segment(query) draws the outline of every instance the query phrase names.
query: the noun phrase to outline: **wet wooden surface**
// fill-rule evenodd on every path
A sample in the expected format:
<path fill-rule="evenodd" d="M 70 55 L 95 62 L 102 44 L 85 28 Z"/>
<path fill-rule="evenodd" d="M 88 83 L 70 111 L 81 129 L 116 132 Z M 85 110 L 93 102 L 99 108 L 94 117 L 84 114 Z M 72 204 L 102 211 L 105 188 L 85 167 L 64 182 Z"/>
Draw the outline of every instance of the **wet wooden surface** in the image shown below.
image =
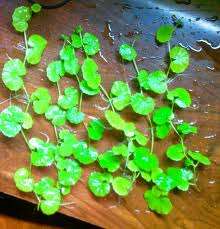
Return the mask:
<path fill-rule="evenodd" d="M 48 45 L 42 61 L 38 66 L 30 67 L 25 80 L 29 93 L 39 86 L 47 86 L 53 94 L 55 103 L 57 95 L 56 87 L 46 80 L 45 69 L 49 62 L 58 57 L 58 51 L 62 44 L 58 39 L 60 33 L 70 33 L 75 25 L 82 24 L 86 30 L 96 33 L 102 42 L 102 53 L 107 62 L 97 55 L 96 59 L 99 64 L 104 86 L 109 89 L 113 80 L 120 79 L 127 80 L 134 90 L 136 89 L 131 79 L 136 73 L 130 64 L 125 65 L 120 62 L 116 51 L 119 44 L 123 42 L 132 42 L 136 39 L 135 45 L 139 51 L 138 66 L 153 70 L 160 68 L 166 69 L 165 57 L 167 50 L 167 45 L 159 46 L 154 42 L 154 33 L 159 24 L 172 22 L 172 15 L 183 17 L 184 27 L 176 31 L 176 35 L 171 44 L 180 43 L 185 46 L 191 45 L 196 50 L 202 48 L 201 52 L 190 50 L 191 60 L 190 68 L 174 80 L 168 87 L 184 86 L 191 90 L 193 101 L 192 107 L 186 110 L 177 112 L 178 119 L 183 119 L 190 122 L 195 122 L 199 127 L 199 135 L 187 138 L 186 143 L 190 149 L 199 150 L 207 154 L 213 162 L 210 167 L 200 169 L 198 184 L 200 192 L 192 188 L 187 193 L 175 192 L 171 195 L 174 208 L 171 214 L 165 217 L 161 217 L 149 211 L 143 199 L 143 192 L 148 188 L 144 182 L 137 181 L 133 190 L 129 196 L 120 200 L 113 194 L 103 199 L 97 199 L 88 191 L 86 183 L 89 172 L 96 169 L 96 166 L 85 167 L 83 177 L 77 185 L 72 188 L 72 193 L 65 198 L 64 202 L 74 202 L 74 204 L 60 208 L 60 213 L 103 227 L 115 228 L 220 228 L 220 157 L 219 153 L 220 147 L 219 139 L 220 135 L 220 49 L 213 50 L 207 44 L 195 42 L 200 39 L 208 39 L 215 48 L 220 42 L 220 20 L 212 21 L 212 17 L 220 14 L 220 6 L 219 1 L 194 1 L 191 5 L 176 4 L 172 1 L 122 1 L 83 0 L 81 1 L 73 1 L 61 8 L 54 10 L 44 11 L 39 15 L 33 17 L 28 34 L 38 33 L 46 37 Z M 14 139 L 10 139 L 0 136 L 0 191 L 24 200 L 35 202 L 34 196 L 30 194 L 23 194 L 16 189 L 12 180 L 12 174 L 17 168 L 27 166 L 29 152 L 20 134 Z M 0 0 L 0 69 L 7 59 L 7 54 L 13 58 L 19 57 L 23 58 L 24 53 L 19 49 L 23 44 L 23 39 L 21 35 L 14 32 L 10 24 L 10 17 L 13 9 L 25 1 L 14 1 Z M 87 122 L 90 116 L 103 117 L 103 112 L 96 106 L 106 107 L 105 102 L 97 96 L 92 98 L 84 97 L 83 110 L 87 115 Z M 30 137 L 44 137 L 40 132 L 47 133 L 53 142 L 54 138 L 53 128 L 44 118 L 34 115 L 36 121 L 32 130 L 26 134 Z M 166 141 L 155 143 L 155 153 L 160 156 L 162 166 L 174 165 L 167 160 L 164 154 L 165 150 L 169 144 L 176 143 L 178 139 L 173 135 Z M 99 143 L 93 144 L 102 152 L 120 140 L 122 136 L 116 132 L 107 132 L 104 139 Z M 140 128 L 147 134 L 147 124 L 143 118 L 134 115 L 128 108 L 123 113 L 124 118 L 137 122 Z M 53 168 L 33 170 L 36 179 L 47 174 L 52 176 L 56 175 Z M 70 126 L 82 138 L 86 136 L 83 126 Z M 61 88 L 70 85 L 76 85 L 74 79 L 62 78 Z M 9 92 L 1 86 L 0 101 L 9 98 Z M 1 105 L 1 110 L 9 104 L 5 103 Z M 162 98 L 157 97 L 158 101 L 162 102 Z M 13 100 L 17 104 L 19 101 Z"/>

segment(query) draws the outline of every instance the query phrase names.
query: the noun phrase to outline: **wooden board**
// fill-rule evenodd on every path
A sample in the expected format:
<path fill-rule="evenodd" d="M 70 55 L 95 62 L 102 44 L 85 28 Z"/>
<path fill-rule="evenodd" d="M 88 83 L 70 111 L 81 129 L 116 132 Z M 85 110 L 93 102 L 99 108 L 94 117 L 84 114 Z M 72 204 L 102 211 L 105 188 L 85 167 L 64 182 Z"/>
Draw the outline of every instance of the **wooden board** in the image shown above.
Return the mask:
<path fill-rule="evenodd" d="M 28 34 L 38 33 L 46 37 L 48 45 L 42 61 L 38 66 L 29 68 L 25 81 L 29 93 L 39 86 L 47 86 L 53 94 L 54 102 L 57 97 L 56 87 L 46 80 L 45 71 L 47 64 L 58 56 L 58 51 L 62 44 L 58 39 L 60 33 L 70 33 L 75 25 L 82 24 L 86 30 L 96 33 L 102 42 L 102 55 L 106 58 L 107 62 L 98 55 L 96 59 L 100 66 L 104 86 L 109 89 L 112 81 L 118 79 L 126 80 L 133 86 L 131 79 L 136 74 L 132 65 L 120 63 L 117 53 L 117 46 L 123 42 L 133 42 L 136 34 L 140 34 L 135 44 L 139 52 L 138 66 L 153 70 L 160 68 L 166 68 L 165 57 L 167 50 L 167 45 L 159 47 L 154 40 L 154 33 L 159 24 L 172 22 L 171 18 L 174 14 L 178 17 L 183 17 L 184 27 L 177 30 L 176 35 L 171 44 L 181 43 L 185 45 L 189 44 L 197 49 L 204 48 L 201 52 L 190 51 L 191 55 L 191 61 L 190 68 L 171 83 L 169 87 L 184 86 L 190 89 L 193 99 L 193 106 L 186 110 L 177 112 L 178 118 L 195 123 L 199 126 L 199 134 L 188 138 L 186 142 L 189 148 L 207 153 L 213 162 L 212 166 L 200 169 L 199 174 L 198 185 L 200 192 L 192 188 L 186 193 L 175 192 L 171 196 L 174 208 L 171 214 L 165 217 L 159 216 L 149 211 L 143 199 L 143 193 L 147 188 L 146 184 L 138 181 L 130 195 L 120 200 L 113 194 L 103 199 L 97 199 L 87 189 L 87 176 L 91 170 L 96 170 L 95 166 L 84 167 L 84 176 L 72 190 L 71 194 L 65 198 L 65 202 L 74 202 L 74 204 L 60 208 L 61 213 L 107 228 L 220 228 L 220 174 L 219 170 L 220 160 L 219 152 L 220 148 L 219 138 L 220 134 L 220 108 L 219 104 L 220 94 L 220 49 L 212 50 L 208 45 L 198 44 L 195 40 L 202 39 L 209 39 L 215 47 L 220 43 L 220 26 L 219 21 L 215 22 L 205 19 L 220 14 L 220 5 L 217 0 L 210 4 L 206 1 L 195 1 L 192 5 L 176 4 L 172 1 L 119 1 L 83 0 L 81 1 L 72 1 L 63 7 L 55 10 L 44 11 L 39 15 L 33 17 Z M 0 136 L 0 191 L 35 203 L 34 196 L 17 191 L 12 180 L 13 173 L 17 168 L 27 166 L 29 152 L 20 134 L 14 139 L 10 139 Z M 14 32 L 10 23 L 10 19 L 13 9 L 25 1 L 11 1 L 1 0 L 0 5 L 0 69 L 7 59 L 7 53 L 11 58 L 21 57 L 25 54 L 19 48 L 24 43 L 21 35 Z M 26 134 L 30 137 L 34 136 L 44 138 L 40 132 L 48 134 L 51 140 L 55 140 L 52 126 L 42 118 L 35 115 L 35 124 L 32 130 Z M 103 117 L 103 113 L 96 105 L 105 107 L 106 103 L 97 96 L 93 98 L 84 98 L 83 109 L 87 116 Z M 94 144 L 101 153 L 122 138 L 121 134 L 108 131 L 105 135 L 104 141 Z M 164 153 L 166 148 L 169 144 L 177 142 L 177 138 L 173 135 L 165 142 L 156 142 L 155 151 L 160 157 L 163 166 L 172 165 L 165 157 Z M 137 121 L 140 128 L 147 134 L 147 124 L 145 119 L 134 115 L 128 108 L 123 114 L 127 120 Z M 45 174 L 55 176 L 53 168 L 33 170 L 37 179 Z M 75 79 L 62 78 L 61 88 L 70 85 L 76 85 Z M 70 127 L 77 132 L 78 137 L 85 137 L 84 126 Z M 9 98 L 9 92 L 1 86 L 0 101 Z M 5 103 L 1 105 L 1 110 L 9 104 Z"/>

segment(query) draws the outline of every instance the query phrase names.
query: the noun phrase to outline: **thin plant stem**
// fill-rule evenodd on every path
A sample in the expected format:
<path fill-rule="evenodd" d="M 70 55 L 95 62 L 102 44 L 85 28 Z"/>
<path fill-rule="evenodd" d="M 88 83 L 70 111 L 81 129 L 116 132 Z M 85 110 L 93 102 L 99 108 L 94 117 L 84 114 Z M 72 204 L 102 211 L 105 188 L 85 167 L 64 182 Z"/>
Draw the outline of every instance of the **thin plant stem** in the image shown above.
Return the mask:
<path fill-rule="evenodd" d="M 57 129 L 55 125 L 53 125 L 54 129 L 54 132 L 56 137 L 57 143 L 58 141 L 58 136 Z"/>
<path fill-rule="evenodd" d="M 100 86 L 100 87 L 102 91 L 108 100 L 113 111 L 115 111 L 114 107 L 111 101 L 111 99 L 104 87 L 101 85 Z"/>
<path fill-rule="evenodd" d="M 134 67 L 137 73 L 138 74 L 139 74 L 139 70 L 135 59 L 134 58 L 133 63 Z M 142 88 L 140 84 L 139 87 L 140 85 L 140 91 L 142 95 L 143 93 Z"/>
<path fill-rule="evenodd" d="M 178 136 L 179 137 L 183 152 L 186 158 L 188 158 L 188 156 L 185 149 L 184 142 L 182 137 L 177 130 L 172 121 L 170 121 L 171 126 L 175 132 Z"/>
<path fill-rule="evenodd" d="M 83 93 L 80 93 L 79 106 L 79 111 L 83 110 L 82 109 L 82 103 Z"/>
<path fill-rule="evenodd" d="M 150 126 L 151 138 L 151 153 L 153 153 L 154 145 L 154 131 L 151 119 L 149 115 L 147 115 L 147 118 Z"/>
<path fill-rule="evenodd" d="M 88 56 L 86 52 L 85 51 L 85 47 L 83 43 L 82 33 L 81 32 L 79 33 L 82 45 L 84 52 L 87 58 L 88 58 Z"/>
<path fill-rule="evenodd" d="M 60 96 L 61 95 L 61 91 L 60 86 L 58 82 L 57 80 L 57 82 L 56 85 L 57 83 L 58 95 Z"/>
<path fill-rule="evenodd" d="M 27 105 L 25 109 L 25 112 L 27 112 L 29 108 L 30 102 L 30 97 L 26 88 L 24 84 L 23 87 L 23 89 L 26 95 L 27 99 Z"/>
<path fill-rule="evenodd" d="M 79 85 L 80 83 L 80 81 L 78 75 L 76 73 L 76 78 Z"/>
<path fill-rule="evenodd" d="M 24 35 L 25 49 L 25 55 L 23 63 L 26 63 L 27 53 L 28 46 L 27 37 L 26 31 L 24 31 Z"/>
<path fill-rule="evenodd" d="M 28 148 L 30 148 L 27 137 L 26 136 L 24 132 L 23 131 L 22 129 L 21 132 L 21 133 L 26 144 L 27 144 Z"/>

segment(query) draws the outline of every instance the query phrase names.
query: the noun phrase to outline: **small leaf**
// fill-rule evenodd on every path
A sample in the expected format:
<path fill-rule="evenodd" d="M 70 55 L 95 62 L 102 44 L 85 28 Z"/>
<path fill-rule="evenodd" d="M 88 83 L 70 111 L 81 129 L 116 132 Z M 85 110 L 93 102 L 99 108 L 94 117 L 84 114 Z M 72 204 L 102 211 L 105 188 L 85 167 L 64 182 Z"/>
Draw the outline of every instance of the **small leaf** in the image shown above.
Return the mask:
<path fill-rule="evenodd" d="M 40 202 L 40 208 L 43 214 L 48 215 L 48 216 L 51 215 L 55 214 L 59 209 L 61 204 L 60 201 L 56 200 L 44 200 Z"/>
<path fill-rule="evenodd" d="M 39 195 L 43 195 L 43 192 L 47 189 L 54 186 L 55 183 L 53 179 L 49 177 L 44 177 L 42 178 L 41 178 L 38 182 L 34 184 L 34 188 L 33 190 L 35 194 Z"/>
<path fill-rule="evenodd" d="M 95 148 L 91 147 L 88 147 L 86 143 L 82 141 L 79 142 L 74 144 L 73 154 L 76 159 L 81 163 L 85 165 L 87 165 L 92 163 L 97 160 L 98 154 Z"/>
<path fill-rule="evenodd" d="M 148 138 L 141 132 L 137 130 L 135 130 L 135 138 L 134 138 L 139 145 L 143 146 L 147 144 L 148 140 Z"/>
<path fill-rule="evenodd" d="M 54 61 L 50 63 L 47 68 L 47 75 L 48 79 L 52 82 L 57 82 L 61 79 L 60 78 L 64 76 L 65 72 L 63 64 L 61 61 Z"/>
<path fill-rule="evenodd" d="M 26 113 L 28 112 L 24 113 L 24 120 L 22 126 L 22 128 L 27 129 L 28 129 L 32 128 L 33 124 L 34 120 L 33 122 L 32 116 L 28 113 Z"/>
<path fill-rule="evenodd" d="M 139 83 L 140 87 L 145 88 L 143 89 L 148 90 L 150 89 L 148 83 L 148 76 L 149 74 L 147 70 L 143 69 L 139 71 L 138 74 L 137 79 Z"/>
<path fill-rule="evenodd" d="M 210 165 L 211 163 L 211 162 L 208 157 L 199 152 L 189 151 L 188 150 L 188 155 L 194 160 L 204 165 Z"/>
<path fill-rule="evenodd" d="M 44 114 L 47 110 L 51 103 L 52 99 L 50 93 L 47 88 L 42 87 L 38 87 L 31 95 L 31 102 L 33 102 L 33 108 L 35 112 L 35 113 L 40 114 Z"/>
<path fill-rule="evenodd" d="M 86 58 L 83 63 L 82 66 L 82 70 L 83 78 L 87 83 L 87 84 L 90 88 L 95 89 L 99 88 L 99 86 L 101 82 L 101 77 L 99 73 L 98 72 L 98 67 L 96 63 L 93 59 L 89 58 Z"/>
<path fill-rule="evenodd" d="M 140 170 L 142 170 L 147 172 L 151 171 L 159 166 L 159 162 L 157 156 L 153 154 L 151 154 L 148 148 L 142 147 L 136 147 L 134 154 L 134 162 Z"/>
<path fill-rule="evenodd" d="M 131 99 L 131 105 L 135 113 L 142 115 L 146 115 L 152 112 L 154 108 L 155 104 L 154 99 L 150 97 L 146 97 L 140 93 L 137 93 L 133 95 Z"/>
<path fill-rule="evenodd" d="M 118 130 L 124 130 L 125 125 L 125 121 L 121 118 L 119 114 L 113 111 L 109 110 L 108 110 L 106 111 L 105 112 L 105 117 L 109 123 L 112 127 Z"/>
<path fill-rule="evenodd" d="M 131 94 L 130 88 L 129 88 L 128 84 L 122 81 L 115 81 L 112 86 L 111 91 L 111 95 L 115 96 L 114 97 L 112 100 L 112 102 L 115 108 L 120 111 L 121 110 L 122 110 L 130 104 Z"/>
<path fill-rule="evenodd" d="M 147 84 L 149 89 L 146 90 L 150 90 L 156 93 L 161 94 L 165 92 L 166 92 L 167 88 L 167 76 L 163 71 L 159 70 L 152 72 L 148 75 L 147 80 Z"/>
<path fill-rule="evenodd" d="M 81 48 L 82 46 L 82 42 L 80 36 L 76 33 L 72 33 L 71 37 L 72 43 L 70 44 L 72 44 L 74 48 Z"/>
<path fill-rule="evenodd" d="M 13 91 L 17 91 L 22 88 L 23 88 L 23 79 L 22 79 L 26 74 L 26 69 L 24 63 L 19 59 L 12 59 L 8 61 L 4 64 L 4 65 L 2 73 L 2 79 L 4 84 L 9 90 Z"/>
<path fill-rule="evenodd" d="M 159 43 L 164 43 L 170 41 L 172 37 L 172 35 L 175 29 L 173 25 L 165 24 L 167 25 L 164 25 L 160 26 L 156 33 L 156 37 L 157 41 L 161 42 Z"/>
<path fill-rule="evenodd" d="M 98 39 L 94 34 L 90 33 L 85 33 L 83 36 L 83 38 L 84 50 L 87 55 L 95 55 L 98 51 L 99 53 L 100 48 L 100 44 Z"/>
<path fill-rule="evenodd" d="M 66 112 L 62 110 L 56 105 L 50 105 L 45 114 L 46 119 L 51 120 L 53 125 L 57 126 L 58 127 L 59 127 L 65 124 L 66 118 Z"/>
<path fill-rule="evenodd" d="M 185 157 L 184 150 L 186 150 L 185 146 L 183 150 L 182 144 L 176 144 L 174 145 L 169 146 L 166 152 L 167 157 L 172 160 L 175 161 L 180 161 Z"/>
<path fill-rule="evenodd" d="M 96 95 L 100 93 L 100 88 L 94 89 L 90 88 L 85 80 L 82 80 L 79 85 L 81 92 L 87 95 L 91 96 Z"/>
<path fill-rule="evenodd" d="M 132 172 L 138 172 L 139 170 L 139 169 L 136 165 L 133 160 L 129 160 L 131 161 L 128 161 L 127 165 L 127 169 L 128 169 Z"/>
<path fill-rule="evenodd" d="M 184 122 L 178 125 L 177 126 L 177 131 L 181 134 L 186 135 L 191 133 L 196 134 L 197 132 L 197 127 L 190 124 L 191 123 Z"/>
<path fill-rule="evenodd" d="M 127 196 L 129 192 L 130 192 L 132 188 L 133 182 L 127 178 L 123 177 L 115 177 L 112 182 L 112 186 L 114 191 L 120 196 Z"/>
<path fill-rule="evenodd" d="M 17 170 L 16 171 L 13 178 L 17 188 L 21 191 L 24 192 L 32 192 L 33 190 L 34 183 L 34 179 L 31 176 L 31 172 L 26 168 L 21 168 Z"/>
<path fill-rule="evenodd" d="M 56 167 L 57 165 L 58 173 L 58 180 L 61 185 L 66 186 L 75 185 L 81 177 L 82 175 L 82 170 L 78 163 L 74 160 L 68 159 L 62 159 L 58 161 Z"/>
<path fill-rule="evenodd" d="M 28 45 L 30 47 L 26 50 L 26 54 L 27 62 L 30 64 L 34 65 L 39 63 L 41 59 L 41 57 L 45 48 L 46 48 L 47 43 L 46 39 L 41 36 L 37 34 L 34 34 L 30 36 L 28 40 Z"/>
<path fill-rule="evenodd" d="M 185 71 L 189 65 L 189 55 L 186 49 L 183 48 L 178 46 L 174 46 L 170 51 L 170 55 L 171 61 L 170 66 L 171 70 L 175 73 L 181 73 Z"/>
<path fill-rule="evenodd" d="M 40 12 L 42 8 L 40 4 L 36 3 L 35 3 L 31 6 L 31 10 L 35 13 L 39 13 Z"/>
<path fill-rule="evenodd" d="M 175 88 L 175 89 L 168 91 L 167 95 L 167 99 L 175 103 L 178 107 L 182 108 L 186 108 L 190 106 L 191 104 L 191 98 L 189 92 L 184 88 Z"/>
<path fill-rule="evenodd" d="M 112 151 L 114 155 L 120 155 L 124 157 L 127 157 L 128 153 L 128 147 L 124 144 L 120 144 L 112 147 Z"/>
<path fill-rule="evenodd" d="M 176 184 L 175 180 L 166 174 L 164 173 L 159 173 L 153 180 L 153 181 L 157 186 L 160 190 L 167 192 L 168 192 L 176 187 L 177 184 Z"/>
<path fill-rule="evenodd" d="M 144 193 L 144 198 L 147 203 L 148 203 L 148 207 L 153 211 L 154 211 L 159 214 L 166 215 L 170 213 L 172 209 L 172 204 L 169 199 L 168 197 L 164 196 L 158 196 L 151 190 L 149 190 Z"/>
<path fill-rule="evenodd" d="M 101 140 L 103 136 L 105 127 L 104 126 L 103 122 L 99 119 L 93 119 L 95 120 L 91 120 L 88 125 L 87 130 L 89 138 L 96 141 Z"/>
<path fill-rule="evenodd" d="M 28 23 L 27 23 L 31 18 L 31 9 L 28 7 L 25 6 L 21 6 L 16 8 L 15 9 L 12 15 L 12 24 L 16 31 L 21 32 L 23 32 L 27 30 L 28 28 Z"/>
<path fill-rule="evenodd" d="M 73 87 L 66 87 L 64 91 L 64 95 L 60 95 L 58 99 L 58 104 L 61 108 L 66 110 L 71 108 L 77 105 L 78 104 L 79 96 L 78 90 Z"/>
<path fill-rule="evenodd" d="M 123 130 L 125 134 L 125 136 L 129 137 L 133 137 L 135 134 L 136 127 L 135 127 L 134 123 L 130 122 L 127 122 L 127 124 L 126 122 Z"/>
<path fill-rule="evenodd" d="M 66 115 L 67 120 L 71 123 L 74 124 L 79 124 L 84 121 L 85 117 L 85 114 L 83 112 L 79 111 L 78 110 L 76 107 L 72 107 L 74 108 L 69 108 L 71 109 L 67 110 Z"/>
<path fill-rule="evenodd" d="M 99 166 L 100 164 L 101 168 L 107 169 L 108 172 L 113 172 L 117 171 L 120 167 L 120 161 L 118 157 L 119 156 L 113 155 L 115 154 L 111 151 L 107 151 L 104 153 L 99 155 L 98 158 Z"/>
<path fill-rule="evenodd" d="M 153 119 L 154 123 L 156 123 L 158 125 L 162 125 L 168 122 L 172 119 L 173 119 L 174 115 L 171 108 L 166 106 L 164 106 L 159 108 L 158 108 L 154 110 L 153 115 Z"/>
<path fill-rule="evenodd" d="M 25 114 L 18 106 L 12 105 L 4 109 L 0 114 L 0 130 L 2 133 L 4 135 L 8 137 L 14 137 L 20 132 L 25 119 Z"/>
<path fill-rule="evenodd" d="M 171 129 L 172 129 L 170 124 L 168 123 L 164 123 L 166 124 L 156 126 L 156 137 L 160 139 L 162 139 L 166 138 L 169 134 Z"/>
<path fill-rule="evenodd" d="M 112 178 L 111 174 L 107 173 L 93 172 L 91 173 L 90 174 L 88 180 L 88 186 L 90 190 L 95 196 L 99 197 L 103 197 L 107 196 L 110 192 L 110 187 L 111 189 L 110 183 L 112 179 Z"/>
<path fill-rule="evenodd" d="M 128 44 L 122 44 L 119 49 L 119 52 L 122 58 L 123 59 L 127 61 L 131 61 L 135 60 L 137 56 L 137 52 L 136 51 L 133 47 Z"/>

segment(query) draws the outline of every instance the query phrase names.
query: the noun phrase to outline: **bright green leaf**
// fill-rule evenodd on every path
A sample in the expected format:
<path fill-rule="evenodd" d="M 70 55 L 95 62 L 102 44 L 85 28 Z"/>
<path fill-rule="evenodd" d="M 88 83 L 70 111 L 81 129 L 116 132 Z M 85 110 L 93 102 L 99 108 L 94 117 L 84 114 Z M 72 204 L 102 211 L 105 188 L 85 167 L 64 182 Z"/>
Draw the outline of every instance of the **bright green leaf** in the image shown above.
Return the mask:
<path fill-rule="evenodd" d="M 199 152 L 189 151 L 188 150 L 188 155 L 194 160 L 204 165 L 210 165 L 211 163 L 211 162 L 208 157 Z"/>
<path fill-rule="evenodd" d="M 85 117 L 85 114 L 77 109 L 76 107 L 72 107 L 74 108 L 69 108 L 71 109 L 67 110 L 66 115 L 67 120 L 71 123 L 74 124 L 79 124 L 84 121 Z"/>
<path fill-rule="evenodd" d="M 60 78 L 64 76 L 65 72 L 63 64 L 61 61 L 54 61 L 50 63 L 47 68 L 47 75 L 48 79 L 52 82 L 57 82 L 61 79 Z"/>
<path fill-rule="evenodd" d="M 50 105 L 45 114 L 46 119 L 51 120 L 53 125 L 57 126 L 58 127 L 59 127 L 65 124 L 66 118 L 66 112 L 62 110 L 56 105 Z"/>
<path fill-rule="evenodd" d="M 162 125 L 168 122 L 172 119 L 173 119 L 174 115 L 171 108 L 166 106 L 164 106 L 159 108 L 158 108 L 154 110 L 153 115 L 153 119 L 154 123 L 156 123 L 158 125 Z"/>
<path fill-rule="evenodd" d="M 122 44 L 119 48 L 119 52 L 122 58 L 123 59 L 127 61 L 131 61 L 135 60 L 137 56 L 137 52 L 136 51 L 133 47 L 128 44 Z"/>
<path fill-rule="evenodd" d="M 172 35 L 175 29 L 173 25 L 165 24 L 167 25 L 164 25 L 160 26 L 156 33 L 156 37 L 157 41 L 161 42 L 159 43 L 164 43 L 170 41 L 172 37 Z"/>
<path fill-rule="evenodd" d="M 131 191 L 133 183 L 131 180 L 125 177 L 115 177 L 112 182 L 112 186 L 114 191 L 120 196 L 127 196 L 130 191 Z"/>
<path fill-rule="evenodd" d="M 131 105 L 135 113 L 142 115 L 146 115 L 152 112 L 154 108 L 155 104 L 154 99 L 150 97 L 146 97 L 140 93 L 137 93 L 133 95 L 131 99 Z"/>
<path fill-rule="evenodd" d="M 88 125 L 87 128 L 88 135 L 90 139 L 97 141 L 102 139 L 104 132 L 105 127 L 104 126 L 103 122 L 99 119 L 93 119 L 95 120 L 91 120 Z"/>
<path fill-rule="evenodd" d="M 177 161 L 178 161 L 182 160 L 185 156 L 184 151 L 186 150 L 185 146 L 183 150 L 182 144 L 176 144 L 174 145 L 169 146 L 166 152 L 167 157 L 172 160 Z"/>
<path fill-rule="evenodd" d="M 178 46 L 174 46 L 170 51 L 170 55 L 171 61 L 170 66 L 171 70 L 175 73 L 181 73 L 185 71 L 189 65 L 189 55 L 187 50 L 183 48 Z"/>

